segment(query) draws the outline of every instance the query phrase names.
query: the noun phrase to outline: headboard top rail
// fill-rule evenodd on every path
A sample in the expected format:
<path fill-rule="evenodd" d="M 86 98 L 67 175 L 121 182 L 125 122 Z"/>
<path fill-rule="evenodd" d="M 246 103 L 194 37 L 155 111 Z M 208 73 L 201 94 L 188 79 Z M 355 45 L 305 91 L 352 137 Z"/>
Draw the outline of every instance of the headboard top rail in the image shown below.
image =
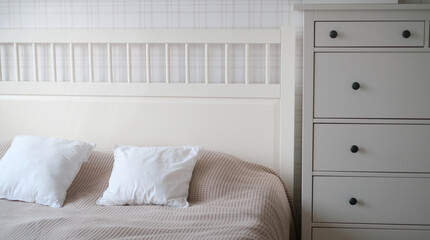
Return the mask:
<path fill-rule="evenodd" d="M 0 30 L 0 43 L 244 43 L 257 44 L 259 43 L 280 44 L 280 29 L 250 30 L 156 30 L 116 30 L 112 29 L 108 30 L 81 30 L 76 29 L 74 30 Z"/>

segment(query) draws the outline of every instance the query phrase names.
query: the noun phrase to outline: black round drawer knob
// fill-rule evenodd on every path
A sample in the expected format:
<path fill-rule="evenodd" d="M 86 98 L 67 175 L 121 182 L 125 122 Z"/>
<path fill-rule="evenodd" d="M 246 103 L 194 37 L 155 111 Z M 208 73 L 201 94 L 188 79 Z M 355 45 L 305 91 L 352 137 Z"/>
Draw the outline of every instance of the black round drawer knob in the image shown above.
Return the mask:
<path fill-rule="evenodd" d="M 352 85 L 352 89 L 357 90 L 360 88 L 360 83 L 356 82 L 355 81 Z"/>
<path fill-rule="evenodd" d="M 358 146 L 354 145 L 352 145 L 350 149 L 351 152 L 354 153 L 358 152 L 359 149 Z"/>
<path fill-rule="evenodd" d="M 329 34 L 330 38 L 334 38 L 333 39 L 337 37 L 338 35 L 337 31 L 333 30 L 332 31 L 331 30 Z"/>
<path fill-rule="evenodd" d="M 404 30 L 402 34 L 403 37 L 405 38 L 409 38 L 411 36 L 411 32 L 408 30 Z"/>
<path fill-rule="evenodd" d="M 357 199 L 353 197 L 349 199 L 349 204 L 352 205 L 356 205 L 358 201 L 357 200 Z"/>

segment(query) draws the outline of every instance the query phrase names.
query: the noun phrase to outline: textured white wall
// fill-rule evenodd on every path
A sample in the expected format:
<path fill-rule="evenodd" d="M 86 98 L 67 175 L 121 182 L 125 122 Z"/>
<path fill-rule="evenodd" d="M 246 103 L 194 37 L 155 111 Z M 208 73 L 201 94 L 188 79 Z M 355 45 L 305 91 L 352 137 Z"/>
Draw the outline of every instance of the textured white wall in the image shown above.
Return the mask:
<path fill-rule="evenodd" d="M 81 0 L 64 0 L 60 1 L 44 0 L 1 0 L 0 5 L 0 28 L 143 28 L 147 29 L 158 28 L 166 29 L 177 28 L 192 28 L 196 29 L 215 28 L 275 28 L 283 24 L 300 24 L 301 20 L 300 13 L 292 12 L 292 4 L 302 2 L 298 0 L 281 1 L 277 0 L 238 0 L 234 1 L 226 0 L 153 0 L 138 1 L 92 0 L 85 1 Z"/>

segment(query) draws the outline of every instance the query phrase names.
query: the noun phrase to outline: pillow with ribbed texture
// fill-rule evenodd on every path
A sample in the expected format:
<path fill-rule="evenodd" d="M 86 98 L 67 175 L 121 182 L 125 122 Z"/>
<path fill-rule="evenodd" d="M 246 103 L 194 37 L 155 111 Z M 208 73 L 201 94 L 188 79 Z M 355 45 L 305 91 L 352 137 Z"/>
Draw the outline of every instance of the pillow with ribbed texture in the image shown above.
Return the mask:
<path fill-rule="evenodd" d="M 146 147 L 124 146 L 117 146 L 114 150 L 114 164 L 108 187 L 101 198 L 96 203 L 100 205 L 142 205 L 146 204 L 161 205 L 173 207 L 185 207 L 189 206 L 187 201 L 189 186 L 195 164 L 200 157 L 202 148 L 198 146 L 168 147 Z"/>
<path fill-rule="evenodd" d="M 4 198 L 10 200 L 18 200 L 28 202 L 32 202 L 57 208 L 61 207 L 66 197 L 67 190 L 78 173 L 83 162 L 87 161 L 91 150 L 95 147 L 95 144 L 63 139 L 32 136 L 16 136 L 13 141 L 10 147 L 0 161 L 0 198 Z"/>

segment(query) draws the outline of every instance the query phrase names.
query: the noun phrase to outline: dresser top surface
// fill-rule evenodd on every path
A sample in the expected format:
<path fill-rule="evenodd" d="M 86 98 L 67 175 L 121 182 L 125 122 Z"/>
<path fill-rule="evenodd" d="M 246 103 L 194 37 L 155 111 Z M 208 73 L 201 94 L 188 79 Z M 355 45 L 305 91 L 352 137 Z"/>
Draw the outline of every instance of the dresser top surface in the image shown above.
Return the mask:
<path fill-rule="evenodd" d="M 321 11 L 342 10 L 349 11 L 366 10 L 376 10 L 380 11 L 387 10 L 430 10 L 430 4 L 298 4 L 294 6 L 294 10 L 305 11 Z"/>

